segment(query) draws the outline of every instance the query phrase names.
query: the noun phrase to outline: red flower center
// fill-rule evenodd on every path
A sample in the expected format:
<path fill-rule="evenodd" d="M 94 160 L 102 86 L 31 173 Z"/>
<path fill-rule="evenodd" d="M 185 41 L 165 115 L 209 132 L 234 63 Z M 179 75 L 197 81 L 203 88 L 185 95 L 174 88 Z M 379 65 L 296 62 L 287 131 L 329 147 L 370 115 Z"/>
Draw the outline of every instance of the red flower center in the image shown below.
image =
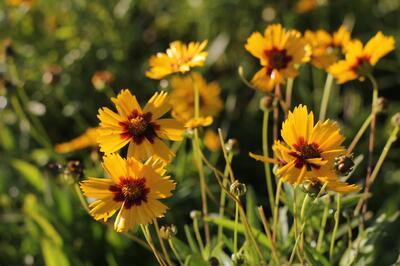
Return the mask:
<path fill-rule="evenodd" d="M 356 62 L 352 67 L 351 65 L 351 70 L 356 73 L 362 76 L 366 76 L 371 71 L 370 56 L 366 55 L 358 57 Z"/>
<path fill-rule="evenodd" d="M 264 51 L 265 56 L 269 59 L 268 60 L 267 74 L 270 75 L 274 69 L 278 70 L 286 68 L 292 59 L 292 56 L 288 55 L 287 54 L 287 50 L 285 49 L 281 49 L 283 50 L 274 47 L 274 48 L 267 50 Z"/>
<path fill-rule="evenodd" d="M 293 145 L 296 150 L 297 151 L 291 152 L 288 154 L 296 158 L 295 165 L 296 168 L 301 168 L 305 165 L 307 168 L 307 170 L 311 170 L 311 168 L 319 169 L 320 167 L 321 166 L 317 165 L 307 162 L 307 159 L 316 158 L 321 158 L 321 153 L 319 150 L 319 145 L 315 143 L 307 144 L 303 138 L 300 138 L 297 144 Z"/>
<path fill-rule="evenodd" d="M 124 128 L 124 132 L 120 134 L 122 138 L 132 138 L 133 142 L 138 145 L 142 143 L 145 138 L 151 143 L 153 143 L 154 139 L 157 135 L 156 130 L 160 129 L 159 125 L 158 125 L 151 121 L 152 115 L 151 111 L 143 114 L 142 114 L 135 110 L 134 110 L 126 122 L 120 122 L 120 125 Z"/>
<path fill-rule="evenodd" d="M 132 207 L 132 205 L 140 206 L 143 202 L 147 202 L 147 197 L 150 189 L 145 186 L 146 182 L 145 178 L 134 179 L 130 177 L 120 177 L 120 181 L 118 185 L 113 185 L 109 187 L 109 190 L 113 192 L 114 196 L 113 200 L 118 202 L 125 201 L 124 206 L 127 210 Z"/>

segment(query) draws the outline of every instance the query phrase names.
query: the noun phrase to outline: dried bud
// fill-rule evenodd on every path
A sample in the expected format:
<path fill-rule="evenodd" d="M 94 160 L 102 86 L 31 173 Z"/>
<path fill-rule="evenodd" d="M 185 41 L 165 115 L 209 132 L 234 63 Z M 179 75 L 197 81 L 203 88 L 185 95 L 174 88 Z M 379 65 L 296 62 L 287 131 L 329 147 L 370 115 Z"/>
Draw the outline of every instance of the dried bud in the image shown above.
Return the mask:
<path fill-rule="evenodd" d="M 77 160 L 71 160 L 69 161 L 68 161 L 66 166 L 65 167 L 64 171 L 64 175 L 68 175 L 73 177 L 75 181 L 80 180 L 83 176 L 83 172 L 84 168 L 81 162 Z"/>
<path fill-rule="evenodd" d="M 226 142 L 225 147 L 226 151 L 234 154 L 238 154 L 239 152 L 239 145 L 237 140 L 235 139 L 230 139 Z"/>
<path fill-rule="evenodd" d="M 310 197 L 315 198 L 320 193 L 322 186 L 322 184 L 317 180 L 305 180 L 300 186 L 304 193 L 307 193 Z"/>
<path fill-rule="evenodd" d="M 238 265 L 243 265 L 245 262 L 245 256 L 241 253 L 236 253 L 231 255 L 231 259 L 234 264 L 235 265 L 240 266 Z"/>
<path fill-rule="evenodd" d="M 380 97 L 377 99 L 376 108 L 376 112 L 378 112 L 378 113 L 387 111 L 387 109 L 389 104 L 388 100 L 384 97 Z"/>
<path fill-rule="evenodd" d="M 219 266 L 220 264 L 219 260 L 215 257 L 211 257 L 208 261 L 209 265 L 212 266 Z"/>
<path fill-rule="evenodd" d="M 400 127 L 400 112 L 397 113 L 393 116 L 391 120 L 392 124 L 396 127 Z"/>
<path fill-rule="evenodd" d="M 353 155 L 345 156 L 347 155 L 339 155 L 341 156 L 337 156 L 334 161 L 334 169 L 335 169 L 337 174 L 341 176 L 345 176 L 349 174 L 353 169 L 354 166 Z"/>
<path fill-rule="evenodd" d="M 274 105 L 274 97 L 270 95 L 264 95 L 260 100 L 259 106 L 262 111 L 271 111 Z"/>
<path fill-rule="evenodd" d="M 193 219 L 199 219 L 201 216 L 201 212 L 197 210 L 192 210 L 190 213 L 190 217 Z"/>
<path fill-rule="evenodd" d="M 242 196 L 246 193 L 247 189 L 245 184 L 241 183 L 236 180 L 231 184 L 230 189 L 230 193 L 231 193 L 238 198 Z"/>
<path fill-rule="evenodd" d="M 161 238 L 166 239 L 166 240 L 171 238 L 175 236 L 177 234 L 177 230 L 176 226 L 172 224 L 173 225 L 167 226 L 162 226 L 160 229 L 160 234 Z"/>

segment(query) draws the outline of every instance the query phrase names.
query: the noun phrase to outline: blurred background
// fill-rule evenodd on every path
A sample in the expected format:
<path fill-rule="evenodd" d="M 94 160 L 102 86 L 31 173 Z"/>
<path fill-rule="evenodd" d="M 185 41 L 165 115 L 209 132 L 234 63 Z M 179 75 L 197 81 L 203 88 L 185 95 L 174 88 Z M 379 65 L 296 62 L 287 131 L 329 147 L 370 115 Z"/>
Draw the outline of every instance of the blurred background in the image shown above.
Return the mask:
<path fill-rule="evenodd" d="M 344 23 L 352 32 L 352 36 L 365 42 L 378 31 L 395 36 L 397 49 L 380 61 L 374 71 L 382 95 L 389 99 L 388 112 L 379 115 L 376 145 L 379 152 L 390 132 L 390 117 L 400 110 L 400 65 L 399 57 L 400 1 L 396 0 L 282 0 L 278 1 L 244 0 L 186 0 L 174 1 L 152 0 L 1 0 L 0 6 L 0 265 L 154 265 L 152 254 L 133 241 L 91 218 L 81 206 L 72 184 L 76 179 L 92 176 L 104 176 L 96 149 L 87 149 L 62 155 L 54 153 L 53 144 L 67 141 L 83 133 L 87 128 L 97 126 L 97 109 L 103 106 L 113 107 L 108 97 L 122 88 L 129 88 L 144 103 L 157 90 L 168 89 L 168 80 L 156 81 L 145 78 L 144 74 L 148 67 L 148 58 L 158 52 L 164 51 L 173 40 L 194 41 L 209 40 L 206 67 L 199 69 L 209 82 L 217 80 L 221 88 L 225 108 L 213 124 L 213 128 L 222 127 L 228 138 L 236 138 L 241 151 L 232 163 L 237 177 L 248 185 L 258 204 L 265 205 L 267 198 L 262 164 L 256 162 L 247 155 L 249 151 L 260 152 L 262 114 L 257 107 L 261 94 L 247 88 L 240 80 L 236 71 L 240 65 L 244 67 L 246 77 L 250 79 L 258 68 L 258 61 L 243 49 L 246 40 L 254 30 L 261 32 L 271 23 L 281 23 L 286 27 L 302 31 L 324 29 L 331 32 L 336 30 Z M 354 81 L 333 89 L 328 115 L 340 123 L 348 144 L 369 113 L 372 90 L 369 82 Z M 170 209 L 162 223 L 174 223 L 179 229 L 178 235 L 184 240 L 183 225 L 191 222 L 189 211 L 201 208 L 197 176 L 190 159 L 186 157 L 180 165 L 173 164 L 170 170 L 178 183 L 175 196 L 168 201 Z M 369 207 L 375 217 L 382 213 L 393 214 L 400 205 L 400 143 L 397 142 L 391 151 L 380 175 L 372 190 L 373 196 L 369 202 Z M 326 76 L 324 72 L 308 65 L 301 68 L 301 75 L 295 80 L 293 104 L 304 103 L 317 114 Z M 396 261 L 400 248 L 400 222 L 396 220 L 388 225 L 373 241 L 374 248 L 367 265 L 388 265 Z M 363 184 L 366 164 L 365 159 L 351 181 Z M 113 76 L 105 81 L 93 78 L 97 71 L 106 71 Z M 67 160 L 78 160 L 83 170 L 66 167 Z M 210 191 L 218 189 L 211 173 L 207 172 Z M 367 140 L 365 136 L 355 153 L 367 150 Z M 214 162 L 223 167 L 223 158 L 217 154 L 212 154 Z M 29 121 L 43 129 L 34 132 Z M 212 212 L 217 212 L 217 206 L 210 202 Z"/>

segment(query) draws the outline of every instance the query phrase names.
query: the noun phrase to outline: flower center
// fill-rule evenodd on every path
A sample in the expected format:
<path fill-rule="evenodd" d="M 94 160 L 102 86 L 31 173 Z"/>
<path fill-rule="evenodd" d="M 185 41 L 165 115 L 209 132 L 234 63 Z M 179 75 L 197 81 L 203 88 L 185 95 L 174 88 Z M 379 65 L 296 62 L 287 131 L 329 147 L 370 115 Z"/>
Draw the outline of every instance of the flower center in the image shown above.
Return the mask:
<path fill-rule="evenodd" d="M 351 65 L 351 70 L 361 76 L 366 76 L 372 71 L 372 67 L 370 61 L 370 57 L 366 55 L 357 58 L 357 62 L 352 66 Z"/>
<path fill-rule="evenodd" d="M 265 55 L 268 59 L 269 68 L 272 73 L 272 70 L 276 69 L 278 70 L 286 68 L 292 59 L 292 56 L 288 55 L 286 49 L 281 50 L 277 48 L 271 48 L 273 49 L 263 51 Z"/>
<path fill-rule="evenodd" d="M 150 189 L 146 187 L 146 179 L 144 178 L 133 179 L 132 177 L 120 177 L 120 181 L 118 185 L 109 186 L 109 190 L 114 193 L 114 200 L 118 202 L 124 201 L 124 207 L 128 209 L 132 207 L 132 205 L 140 206 L 143 202 L 147 202 L 147 198 L 150 191 Z"/>
<path fill-rule="evenodd" d="M 320 167 L 321 166 L 317 165 L 307 162 L 307 159 L 317 158 L 321 158 L 321 153 L 319 149 L 318 144 L 315 143 L 307 144 L 303 138 L 300 138 L 297 144 L 293 145 L 296 150 L 296 151 L 291 152 L 288 154 L 296 158 L 295 165 L 296 168 L 301 168 L 305 165 L 310 172 L 311 168 L 319 169 Z"/>
<path fill-rule="evenodd" d="M 139 145 L 143 142 L 145 138 L 151 143 L 153 143 L 154 139 L 157 135 L 156 131 L 161 127 L 155 123 L 151 121 L 152 117 L 152 113 L 150 112 L 145 113 L 141 114 L 136 110 L 134 110 L 126 122 L 120 122 L 120 125 L 123 127 L 124 131 L 121 135 L 121 138 L 131 138 L 135 144 Z"/>

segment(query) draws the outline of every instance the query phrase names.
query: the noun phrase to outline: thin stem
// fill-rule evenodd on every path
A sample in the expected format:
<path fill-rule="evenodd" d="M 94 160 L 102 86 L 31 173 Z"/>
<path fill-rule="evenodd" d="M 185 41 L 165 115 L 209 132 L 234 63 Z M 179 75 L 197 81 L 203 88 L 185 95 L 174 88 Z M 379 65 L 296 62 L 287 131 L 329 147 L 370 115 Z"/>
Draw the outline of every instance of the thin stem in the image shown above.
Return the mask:
<path fill-rule="evenodd" d="M 174 254 L 174 255 L 177 259 L 180 265 L 183 266 L 184 264 L 180 256 L 178 251 L 176 249 L 175 245 L 173 243 L 172 238 L 169 238 L 168 241 L 169 245 L 171 249 Z"/>
<path fill-rule="evenodd" d="M 197 242 L 199 246 L 202 253 L 203 255 L 204 249 L 204 244 L 202 239 L 201 236 L 199 228 L 198 220 L 197 217 L 194 217 L 193 222 L 193 228 Z"/>
<path fill-rule="evenodd" d="M 221 190 L 220 198 L 219 211 L 219 215 L 222 219 L 224 217 L 226 201 L 226 194 L 224 190 Z M 228 167 L 226 164 L 225 168 L 222 182 L 224 187 L 226 187 L 229 181 L 228 180 Z M 223 227 L 221 223 L 219 226 L 218 224 L 217 243 L 220 243 L 222 240 L 223 231 Z M 233 153 L 229 153 L 228 158 L 228 159 L 230 163 L 233 157 Z"/>
<path fill-rule="evenodd" d="M 259 206 L 258 209 L 259 214 L 261 218 L 264 229 L 271 244 L 271 250 L 273 258 L 275 261 L 276 265 L 280 265 L 278 253 L 276 249 L 275 243 L 272 238 L 271 231 L 269 227 L 268 222 L 265 216 L 264 211 L 262 206 Z"/>
<path fill-rule="evenodd" d="M 283 184 L 283 183 L 282 179 L 279 179 L 276 192 L 275 203 L 273 218 L 273 227 L 272 231 L 273 237 L 273 241 L 275 242 L 277 238 L 278 232 L 278 228 L 277 228 L 279 216 L 279 204 L 281 191 Z"/>
<path fill-rule="evenodd" d="M 274 213 L 274 197 L 273 190 L 271 173 L 270 164 L 267 162 L 265 162 L 264 165 L 267 188 L 267 192 L 269 201 L 269 203 L 272 213 Z M 262 136 L 262 140 L 263 154 L 265 157 L 269 157 L 268 144 L 268 130 L 269 114 L 269 110 L 265 110 L 263 113 L 263 119 Z"/>
<path fill-rule="evenodd" d="M 339 194 L 337 194 L 337 209 L 335 213 L 334 220 L 335 218 L 335 223 L 332 234 L 331 238 L 330 249 L 329 254 L 331 263 L 333 264 L 334 247 L 336 234 L 338 229 L 340 216 L 341 200 L 341 195 Z"/>
<path fill-rule="evenodd" d="M 194 153 L 194 157 L 198 171 L 199 175 L 202 205 L 202 209 L 203 217 L 208 217 L 208 209 L 206 189 L 206 185 L 205 176 L 202 163 L 200 156 L 201 151 L 200 144 L 198 129 L 194 129 L 193 147 Z M 198 86 L 195 79 L 193 75 L 191 75 L 194 92 L 194 117 L 195 119 L 199 118 L 200 114 L 200 95 Z M 210 237 L 209 226 L 208 222 L 204 222 L 204 227 L 206 243 L 208 245 L 210 242 Z"/>
<path fill-rule="evenodd" d="M 244 76 L 244 73 L 243 68 L 244 67 L 240 66 L 238 68 L 238 73 L 241 80 L 246 86 L 252 89 L 257 90 L 257 88 L 250 83 Z M 267 93 L 265 94 L 272 95 L 272 94 L 268 92 L 264 92 Z"/>
<path fill-rule="evenodd" d="M 327 109 L 331 92 L 332 87 L 333 83 L 333 76 L 329 73 L 328 73 L 324 88 L 323 94 L 321 102 L 321 105 L 319 119 L 320 121 L 324 121 L 326 117 Z"/>
<path fill-rule="evenodd" d="M 273 121 L 273 137 L 274 141 L 278 139 L 278 131 L 279 113 L 279 106 L 278 104 L 274 104 L 273 115 L 274 120 Z M 278 100 L 278 102 L 281 98 L 280 84 L 278 82 L 275 87 L 275 100 Z"/>
<path fill-rule="evenodd" d="M 286 108 L 289 110 L 291 108 L 291 104 L 293 91 L 293 86 L 294 80 L 293 78 L 289 78 L 287 83 L 286 92 L 286 96 L 285 100 L 286 104 Z"/>
<path fill-rule="evenodd" d="M 363 123 L 356 135 L 349 146 L 346 153 L 348 155 L 350 155 L 356 146 L 370 124 L 372 120 L 373 114 L 371 113 Z"/>
<path fill-rule="evenodd" d="M 84 209 L 88 214 L 90 213 L 90 209 L 89 209 L 87 201 L 85 199 L 79 186 L 78 183 L 75 183 L 74 185 L 74 189 L 79 199 L 81 204 Z"/>
<path fill-rule="evenodd" d="M 218 132 L 221 145 L 222 150 L 223 152 L 224 158 L 227 164 L 229 174 L 230 178 L 230 181 L 233 183 L 235 181 L 235 177 L 229 160 L 227 151 L 224 144 L 224 141 L 221 129 L 219 128 L 218 127 Z"/>
<path fill-rule="evenodd" d="M 297 194 L 296 190 L 297 186 L 295 185 L 293 188 L 293 205 L 294 231 L 294 232 L 296 240 L 295 247 L 297 248 L 295 249 L 297 253 L 302 265 L 304 264 L 303 261 L 300 251 L 297 244 L 297 239 L 300 238 L 299 231 L 298 233 L 299 227 L 298 229 L 299 223 L 298 223 L 297 204 Z"/>
<path fill-rule="evenodd" d="M 329 202 L 330 204 L 329 196 L 327 196 L 325 202 L 325 204 L 322 218 L 319 232 L 318 237 L 317 244 L 317 248 L 316 246 L 317 251 L 321 251 L 323 241 L 325 230 L 325 228 L 329 212 Z"/>
<path fill-rule="evenodd" d="M 237 252 L 237 232 L 238 222 L 239 210 L 239 206 L 237 202 L 235 204 L 235 216 L 234 233 L 234 242 L 233 240 L 234 248 L 234 252 L 232 253 L 236 254 Z"/>
<path fill-rule="evenodd" d="M 140 225 L 143 235 L 144 235 L 147 242 L 153 252 L 153 253 L 157 260 L 159 264 L 159 265 L 164 266 L 168 266 L 164 261 L 159 255 L 156 249 L 152 240 L 151 235 L 148 229 L 147 225 Z"/>
<path fill-rule="evenodd" d="M 153 219 L 154 225 L 158 239 L 160 243 L 161 248 L 164 256 L 166 260 L 168 265 L 173 266 L 173 264 L 170 258 L 164 243 L 164 241 L 161 236 L 159 226 L 157 220 L 158 219 Z"/>
<path fill-rule="evenodd" d="M 305 209 L 309 202 L 310 198 L 310 197 L 307 193 L 306 196 L 304 198 L 302 205 L 300 217 L 302 223 L 304 223 L 305 219 Z M 304 254 L 304 233 L 302 232 L 300 236 L 300 249 L 302 254 Z"/>

